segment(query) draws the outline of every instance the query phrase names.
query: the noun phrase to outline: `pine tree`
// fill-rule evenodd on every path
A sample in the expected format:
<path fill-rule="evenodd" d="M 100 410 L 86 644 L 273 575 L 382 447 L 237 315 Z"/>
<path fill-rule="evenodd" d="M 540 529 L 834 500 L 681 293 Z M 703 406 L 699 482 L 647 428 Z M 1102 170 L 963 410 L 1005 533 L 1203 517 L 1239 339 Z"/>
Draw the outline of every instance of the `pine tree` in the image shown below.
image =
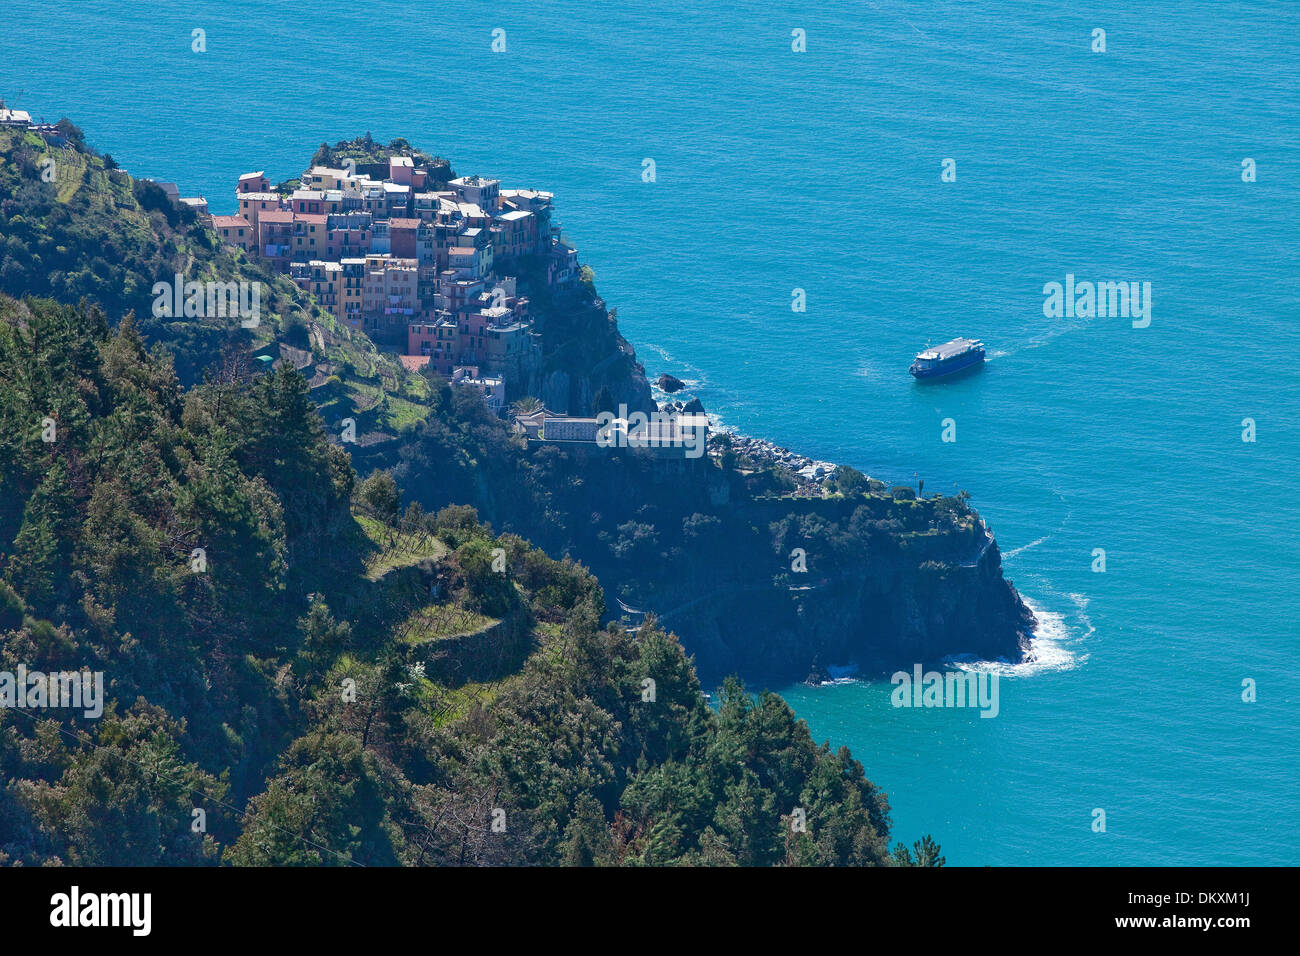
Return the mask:
<path fill-rule="evenodd" d="M 33 609 L 44 612 L 48 611 L 59 592 L 66 590 L 70 569 L 71 546 L 76 537 L 76 512 L 66 470 L 61 459 L 52 459 L 49 469 L 26 504 L 22 524 L 14 542 L 14 552 L 8 567 L 8 576 L 12 585 Z"/>

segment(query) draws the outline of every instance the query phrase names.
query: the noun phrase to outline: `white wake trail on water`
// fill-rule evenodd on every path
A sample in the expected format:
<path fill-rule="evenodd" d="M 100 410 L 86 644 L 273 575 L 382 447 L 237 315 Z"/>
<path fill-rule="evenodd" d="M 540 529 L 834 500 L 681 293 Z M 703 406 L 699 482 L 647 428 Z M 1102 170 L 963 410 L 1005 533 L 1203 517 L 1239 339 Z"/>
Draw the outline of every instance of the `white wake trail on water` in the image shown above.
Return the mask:
<path fill-rule="evenodd" d="M 1020 554 L 1046 542 L 1052 535 L 1047 535 L 1029 543 L 1009 551 L 1003 552 L 1002 556 L 1004 561 L 1011 559 Z"/>
<path fill-rule="evenodd" d="M 1071 592 L 1068 596 L 1075 605 L 1075 615 L 1086 630 L 1079 640 L 1085 640 L 1093 635 L 1096 629 L 1087 613 L 1089 598 L 1084 595 Z"/>
<path fill-rule="evenodd" d="M 687 388 L 698 388 L 707 386 L 706 377 L 701 369 L 688 362 L 676 359 L 666 348 L 652 343 L 645 343 L 644 348 L 656 354 L 667 364 L 684 370 L 689 374 L 693 374 L 695 378 L 688 378 L 677 376 Z M 651 382 L 652 387 L 657 389 L 652 380 Z"/>
<path fill-rule="evenodd" d="M 998 349 L 992 352 L 987 356 L 986 361 L 992 361 L 999 358 L 1013 356 L 1021 352 L 1041 347 L 1064 335 L 1085 330 L 1095 323 L 1096 319 L 1091 319 L 1053 327 L 1047 331 L 1031 337 L 1006 349 Z"/>
<path fill-rule="evenodd" d="M 1055 530 L 1046 535 L 1019 547 L 1001 553 L 1004 562 L 1045 543 L 1063 531 L 1071 518 L 1073 513 L 1064 495 L 1057 488 L 1052 488 L 1051 491 L 1066 509 L 1066 513 Z"/>

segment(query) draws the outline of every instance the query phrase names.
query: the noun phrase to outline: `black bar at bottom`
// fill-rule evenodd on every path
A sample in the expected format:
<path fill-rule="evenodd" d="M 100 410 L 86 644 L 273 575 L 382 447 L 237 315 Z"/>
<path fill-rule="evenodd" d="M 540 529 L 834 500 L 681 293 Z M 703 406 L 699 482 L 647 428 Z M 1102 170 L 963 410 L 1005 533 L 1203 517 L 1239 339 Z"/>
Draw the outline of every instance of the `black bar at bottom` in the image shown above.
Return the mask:
<path fill-rule="evenodd" d="M 513 937 L 534 945 L 582 936 L 594 945 L 616 945 L 636 937 L 700 945 L 707 939 L 772 941 L 771 931 L 783 925 L 813 939 L 826 930 L 866 934 L 865 939 L 992 940 L 1007 932 L 1048 934 L 1039 939 L 1114 937 L 1186 939 L 1197 936 L 1228 944 L 1259 928 L 1283 929 L 1288 920 L 1278 917 L 1290 896 L 1295 874 L 1288 869 L 965 869 L 772 870 L 648 869 L 584 870 L 493 869 L 129 869 L 15 868 L 0 871 L 0 905 L 12 940 L 46 937 L 114 938 L 128 945 L 202 941 L 206 944 L 304 942 L 376 944 L 376 932 L 398 931 L 403 938 L 457 929 L 499 942 Z"/>

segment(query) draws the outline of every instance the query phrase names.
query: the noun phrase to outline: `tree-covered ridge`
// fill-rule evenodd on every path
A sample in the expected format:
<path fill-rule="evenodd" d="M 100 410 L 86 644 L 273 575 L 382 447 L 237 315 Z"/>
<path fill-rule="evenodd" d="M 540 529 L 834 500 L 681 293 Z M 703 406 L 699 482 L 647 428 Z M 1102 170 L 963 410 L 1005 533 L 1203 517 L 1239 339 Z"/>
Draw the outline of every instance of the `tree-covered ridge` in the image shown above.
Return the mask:
<path fill-rule="evenodd" d="M 555 561 L 514 535 L 494 535 L 471 507 L 401 508 L 397 485 L 382 471 L 359 482 L 345 453 L 329 441 L 303 377 L 290 366 L 252 375 L 245 355 L 230 351 L 201 385 L 184 389 L 164 355 L 150 352 L 130 320 L 113 330 L 100 310 L 0 298 L 0 671 L 102 670 L 109 700 L 99 720 L 68 709 L 0 710 L 0 859 L 13 864 L 867 864 L 911 861 L 887 852 L 888 805 L 847 751 L 816 746 L 802 723 L 775 694 L 754 698 L 729 681 L 716 714 L 703 700 L 693 666 L 676 640 L 651 620 L 636 635 L 600 624 L 605 606 L 597 580 L 572 561 Z"/>
<path fill-rule="evenodd" d="M 188 280 L 246 280 L 266 283 L 262 304 L 267 317 L 303 324 L 313 312 L 288 281 L 278 281 L 255 264 L 223 248 L 192 207 L 172 203 L 161 188 L 148 180 L 135 180 L 110 159 L 86 147 L 79 130 L 69 124 L 73 139 L 63 148 L 50 147 L 37 135 L 9 128 L 0 132 L 0 292 L 19 297 L 26 295 L 49 297 L 73 304 L 83 299 L 99 304 L 114 323 L 130 311 L 155 335 L 175 336 L 188 350 L 207 350 L 211 345 L 199 335 L 213 333 L 201 323 L 164 323 L 153 319 L 153 285 L 180 273 Z"/>

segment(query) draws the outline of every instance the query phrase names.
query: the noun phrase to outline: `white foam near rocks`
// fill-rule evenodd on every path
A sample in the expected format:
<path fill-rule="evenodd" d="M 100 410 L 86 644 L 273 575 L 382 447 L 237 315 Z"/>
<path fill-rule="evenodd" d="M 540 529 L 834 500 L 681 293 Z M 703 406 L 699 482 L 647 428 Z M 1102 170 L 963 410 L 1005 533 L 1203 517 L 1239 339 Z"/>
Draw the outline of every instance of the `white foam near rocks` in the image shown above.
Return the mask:
<path fill-rule="evenodd" d="M 1071 670 L 1085 663 L 1088 656 L 1080 646 L 1085 638 L 1091 635 L 1093 629 L 1082 612 L 1087 603 L 1074 600 L 1081 619 L 1086 622 L 1087 631 L 1081 635 L 1069 627 L 1064 614 L 1047 610 L 1022 595 L 1022 599 L 1037 618 L 1037 626 L 1030 636 L 1030 648 L 1025 660 L 1020 662 L 975 660 L 963 655 L 946 658 L 944 662 L 964 670 L 980 671 L 1010 677 L 1026 677 L 1038 674 Z"/>

